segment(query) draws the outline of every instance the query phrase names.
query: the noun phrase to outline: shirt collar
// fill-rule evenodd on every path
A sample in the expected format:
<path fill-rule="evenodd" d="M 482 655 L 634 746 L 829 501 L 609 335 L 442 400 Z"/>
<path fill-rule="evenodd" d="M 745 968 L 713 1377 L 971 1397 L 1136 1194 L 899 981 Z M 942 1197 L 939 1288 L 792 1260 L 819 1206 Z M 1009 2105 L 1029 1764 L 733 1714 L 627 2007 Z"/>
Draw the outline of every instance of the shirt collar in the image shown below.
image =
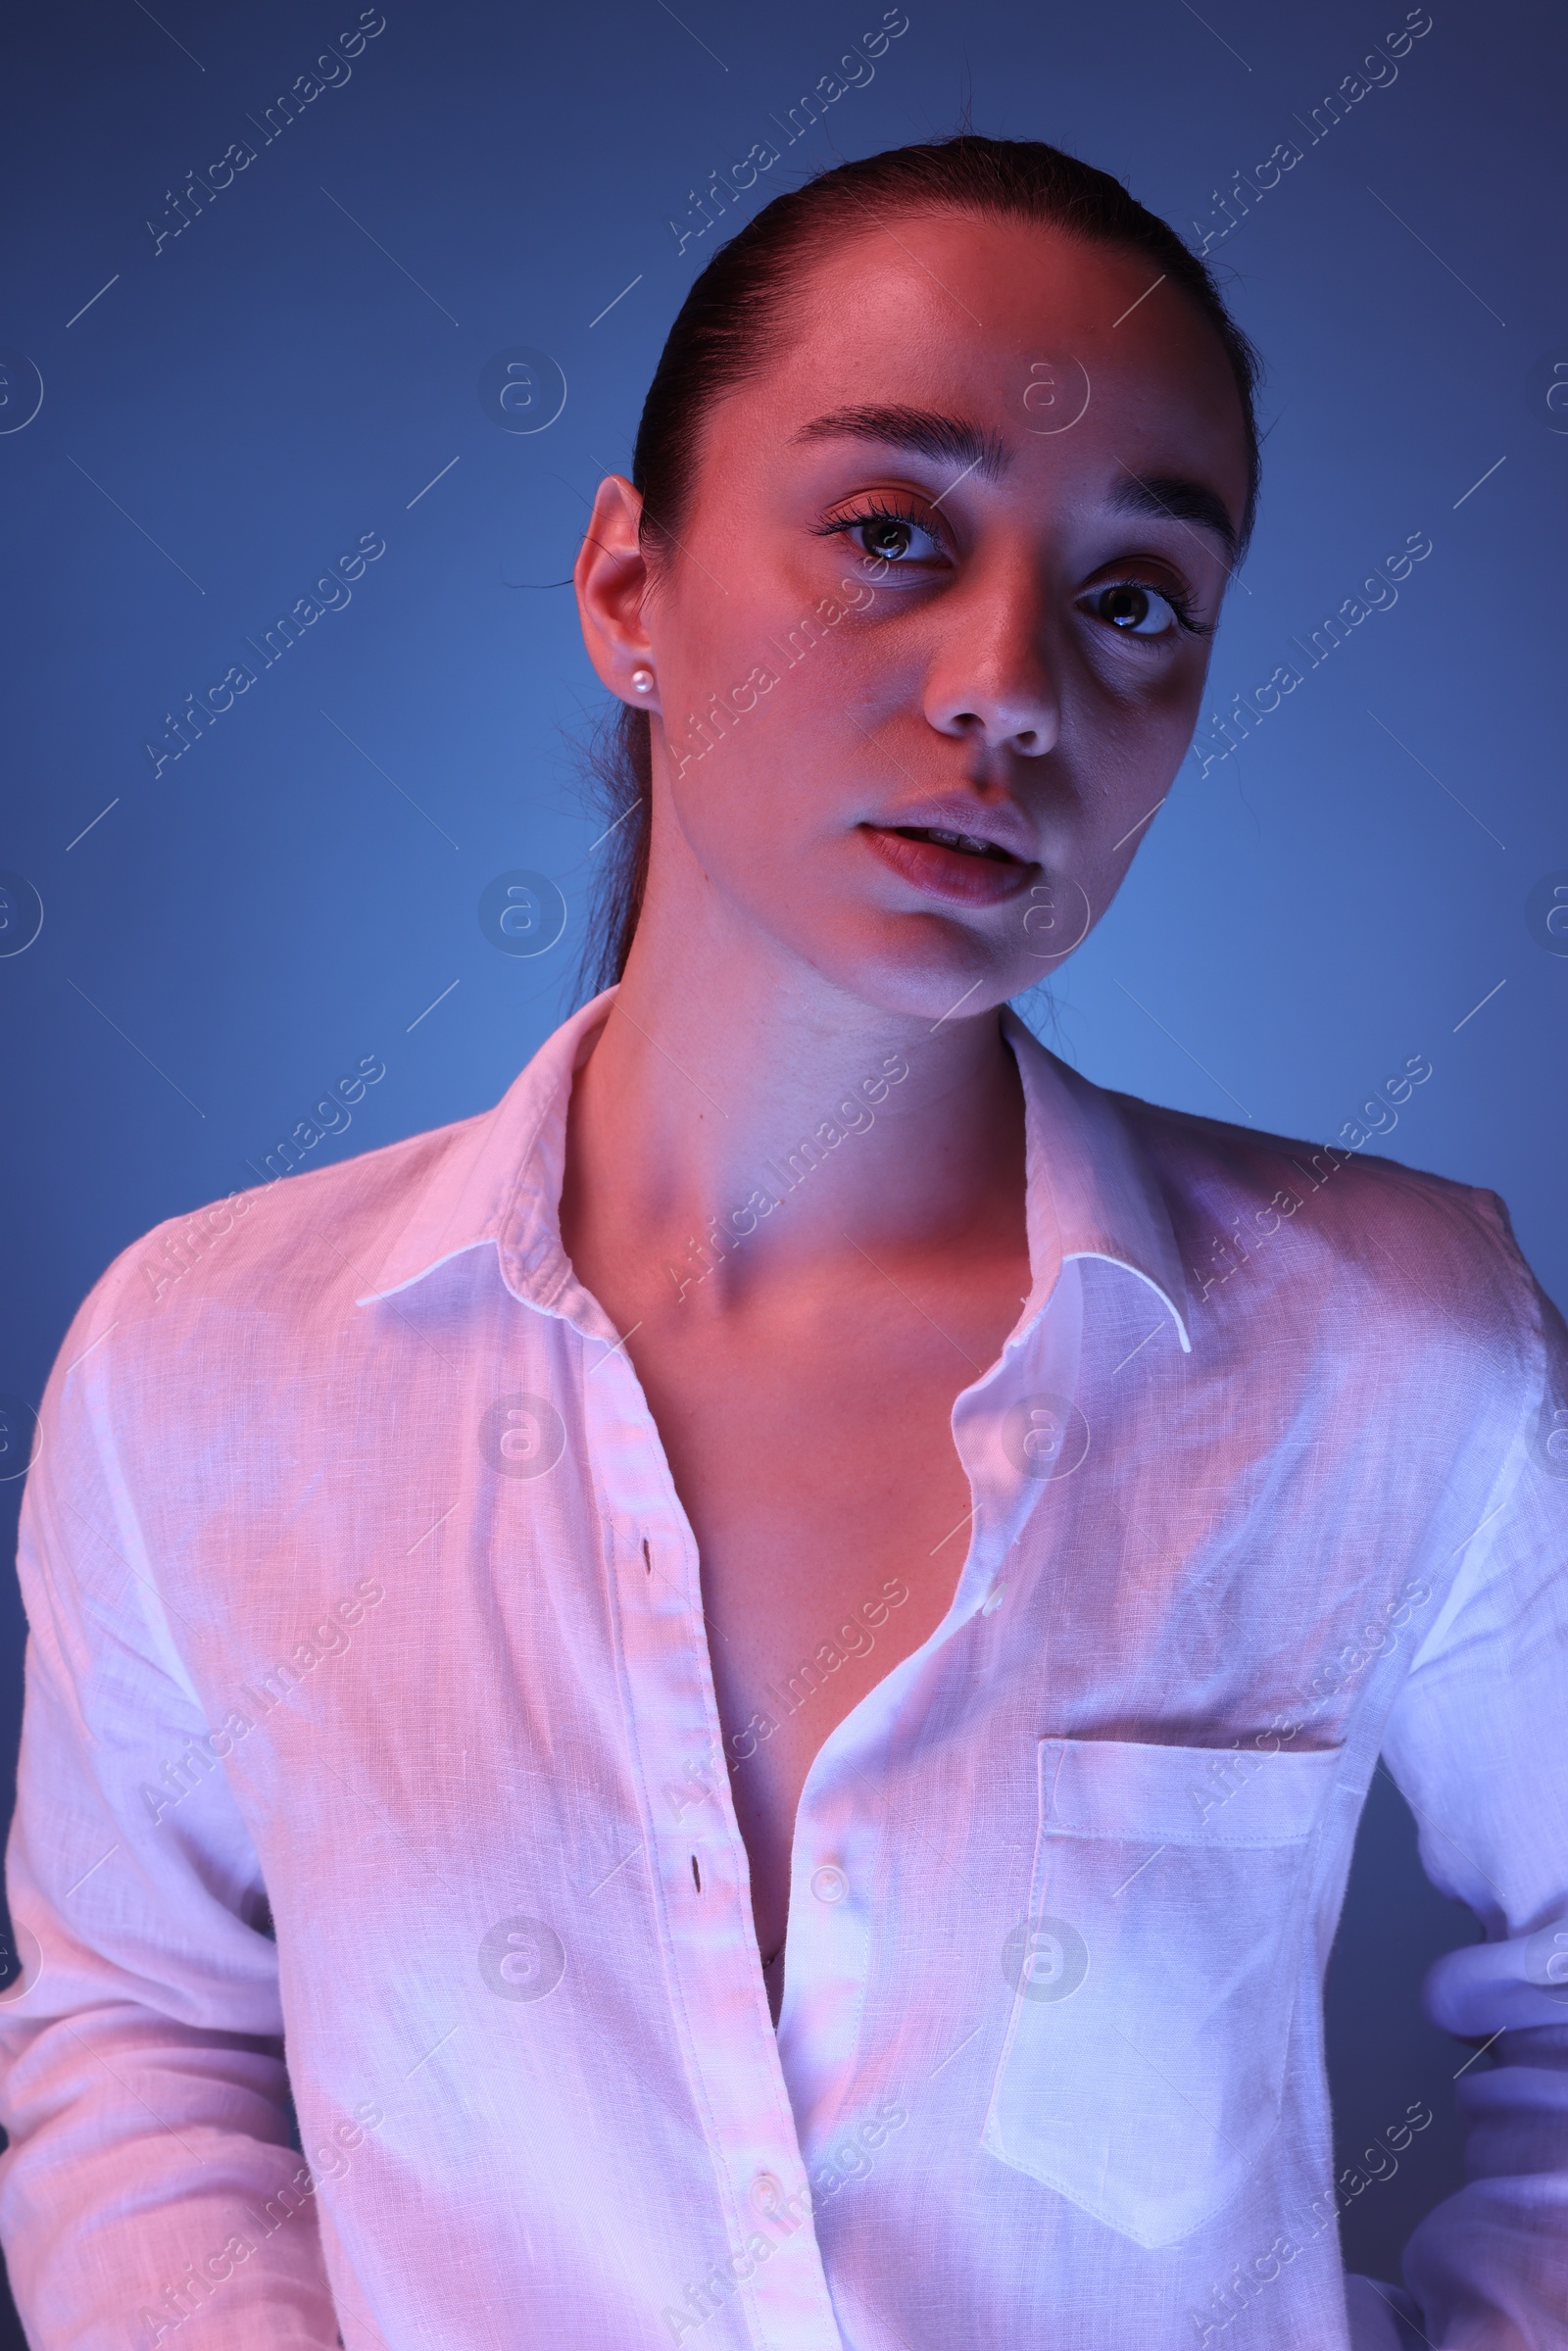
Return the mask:
<path fill-rule="evenodd" d="M 503 1278 L 518 1299 L 555 1312 L 576 1281 L 561 1242 L 560 1215 L 570 1086 L 614 998 L 611 988 L 583 1006 L 549 1037 L 492 1111 L 440 1132 L 435 1164 L 357 1304 L 391 1297 L 462 1252 L 494 1245 Z M 1152 1168 L 1113 1098 L 1049 1052 L 1008 1005 L 1003 1012 L 1003 1030 L 1017 1061 L 1025 1098 L 1028 1238 L 1034 1281 L 1026 1321 L 1047 1298 L 1066 1258 L 1097 1258 L 1128 1268 L 1158 1296 L 1173 1318 L 1183 1349 L 1189 1351 L 1188 1294 L 1169 1217 Z"/>
<path fill-rule="evenodd" d="M 1030 1312 L 1048 1296 L 1060 1264 L 1070 1258 L 1098 1258 L 1132 1271 L 1161 1299 L 1175 1325 L 1183 1351 L 1191 1351 L 1188 1291 L 1170 1218 L 1151 1164 L 1114 1098 L 1055 1056 L 1038 1040 L 1009 1005 L 1003 1009 L 1003 1030 L 1017 1059 L 1025 1100 L 1028 1240 L 1034 1279 Z"/>
<path fill-rule="evenodd" d="M 503 1278 L 518 1299 L 551 1308 L 573 1278 L 561 1242 L 560 1205 L 565 1166 L 566 1115 L 572 1083 L 613 1001 L 613 987 L 589 1002 L 551 1034 L 492 1110 L 428 1138 L 442 1148 L 406 1222 L 395 1234 L 369 1287 L 355 1302 L 366 1305 L 406 1288 L 453 1257 L 489 1243 L 496 1247 Z"/>

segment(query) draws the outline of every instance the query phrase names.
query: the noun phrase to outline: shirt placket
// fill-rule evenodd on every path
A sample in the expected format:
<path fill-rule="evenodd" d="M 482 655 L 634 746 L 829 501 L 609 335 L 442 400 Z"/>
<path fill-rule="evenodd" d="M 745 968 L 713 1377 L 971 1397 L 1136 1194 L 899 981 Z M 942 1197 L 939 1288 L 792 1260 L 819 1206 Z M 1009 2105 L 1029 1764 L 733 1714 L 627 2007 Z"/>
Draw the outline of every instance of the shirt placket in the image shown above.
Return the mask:
<path fill-rule="evenodd" d="M 636 1378 L 620 1356 L 598 1363 L 587 1386 L 612 1548 L 617 1612 L 630 1692 L 631 1727 L 643 1777 L 650 1850 L 664 1926 L 665 1958 L 679 2035 L 715 2176 L 726 2245 L 714 2248 L 754 2340 L 771 2351 L 843 2351 L 811 2222 L 809 2192 L 763 1987 L 752 1915 L 748 1860 L 731 1798 L 704 1619 L 697 1547 Z M 701 2290 L 712 2274 L 707 2268 L 690 2281 Z"/>
<path fill-rule="evenodd" d="M 813 2149 L 849 2112 L 856 2077 L 861 2012 L 869 1980 L 882 1839 L 898 1826 L 887 1822 L 881 1773 L 897 1725 L 906 1742 L 919 1732 L 907 1717 L 911 1693 L 930 1655 L 1004 1595 L 1008 1557 L 1047 1481 L 1033 1473 L 1055 1466 L 1028 1450 L 1029 1411 L 1046 1397 L 1054 1410 L 1070 1401 L 1077 1387 L 1081 1338 L 1081 1288 L 1074 1264 L 989 1372 L 960 1395 L 954 1407 L 954 1437 L 970 1484 L 969 1544 L 949 1612 L 925 1643 L 864 1696 L 823 1743 L 803 1786 L 793 1844 L 784 2002 L 778 2035 L 780 2055 L 803 2143 Z M 939 1903 L 948 1889 L 938 1880 L 932 1895 Z"/>

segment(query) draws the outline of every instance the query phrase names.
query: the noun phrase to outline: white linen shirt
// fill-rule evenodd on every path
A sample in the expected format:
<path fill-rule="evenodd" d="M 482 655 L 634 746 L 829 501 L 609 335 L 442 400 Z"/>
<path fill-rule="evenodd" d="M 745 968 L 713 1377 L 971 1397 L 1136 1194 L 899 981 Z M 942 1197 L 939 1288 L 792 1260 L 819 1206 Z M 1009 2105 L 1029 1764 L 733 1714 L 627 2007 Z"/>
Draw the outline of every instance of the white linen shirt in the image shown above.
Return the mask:
<path fill-rule="evenodd" d="M 556 1032 L 493 1111 L 172 1221 L 118 1258 L 80 1310 L 48 1386 L 20 1559 L 31 1635 L 10 1893 L 24 1967 L 0 2005 L 0 2233 L 33 2351 L 1544 2351 L 1568 2341 L 1567 1349 L 1491 1193 L 1150 1106 L 1091 1086 L 1004 1015 L 1025 1088 L 1031 1295 L 998 1361 L 957 1397 L 951 1420 L 975 1510 L 948 1615 L 826 1738 L 806 1780 L 794 1835 L 784 2010 L 771 2029 L 707 1646 L 696 1545 L 627 1350 L 564 1255 L 558 1213 L 571 1078 L 609 1005 L 599 998 Z M 1429 1979 L 1430 2015 L 1492 2050 L 1461 2079 L 1472 2178 L 1413 2237 L 1402 2289 L 1343 2277 L 1319 1998 L 1363 1796 L 1381 1751 L 1418 1815 L 1427 1871 L 1485 1927 Z M 898 1604 L 879 1587 L 814 1653 L 824 1675 Z"/>

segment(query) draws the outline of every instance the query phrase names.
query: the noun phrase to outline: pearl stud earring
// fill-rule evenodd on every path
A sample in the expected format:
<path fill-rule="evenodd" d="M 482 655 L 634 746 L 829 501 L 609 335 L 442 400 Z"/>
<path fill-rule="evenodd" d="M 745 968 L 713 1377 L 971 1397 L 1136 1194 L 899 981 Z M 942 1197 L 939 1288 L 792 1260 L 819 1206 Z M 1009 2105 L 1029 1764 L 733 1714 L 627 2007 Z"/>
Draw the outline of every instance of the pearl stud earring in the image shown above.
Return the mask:
<path fill-rule="evenodd" d="M 637 694 L 646 696 L 652 692 L 655 682 L 654 672 L 648 666 L 636 666 L 631 673 L 631 682 L 633 689 Z"/>

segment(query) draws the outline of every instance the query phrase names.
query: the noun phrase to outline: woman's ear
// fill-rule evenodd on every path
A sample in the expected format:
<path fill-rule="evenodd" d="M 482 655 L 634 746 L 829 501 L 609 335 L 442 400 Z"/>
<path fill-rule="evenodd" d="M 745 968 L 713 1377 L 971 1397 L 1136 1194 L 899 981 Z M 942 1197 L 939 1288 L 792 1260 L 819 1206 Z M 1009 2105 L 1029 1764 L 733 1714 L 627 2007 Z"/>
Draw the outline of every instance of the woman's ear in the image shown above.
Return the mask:
<path fill-rule="evenodd" d="M 659 710 L 657 671 L 642 615 L 650 579 L 638 539 L 642 497 L 625 477 L 612 474 L 601 481 L 587 531 L 576 561 L 573 577 L 585 646 L 599 678 L 608 689 L 633 708 Z"/>

